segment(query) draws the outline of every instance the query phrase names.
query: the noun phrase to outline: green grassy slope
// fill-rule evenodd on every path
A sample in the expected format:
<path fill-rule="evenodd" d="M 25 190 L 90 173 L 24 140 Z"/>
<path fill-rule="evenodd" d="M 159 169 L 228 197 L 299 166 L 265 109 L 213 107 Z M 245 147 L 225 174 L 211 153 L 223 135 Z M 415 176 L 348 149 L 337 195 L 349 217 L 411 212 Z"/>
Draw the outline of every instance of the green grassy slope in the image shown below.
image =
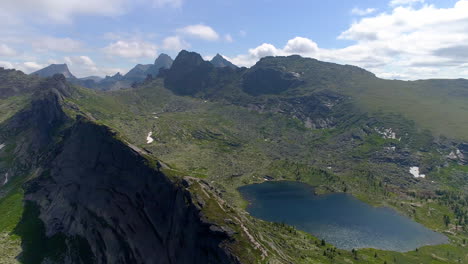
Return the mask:
<path fill-rule="evenodd" d="M 179 176 L 191 175 L 204 179 L 221 192 L 222 197 L 241 212 L 246 204 L 235 188 L 249 183 L 262 182 L 267 175 L 275 179 L 296 180 L 306 182 L 318 187 L 318 192 L 342 191 L 346 190 L 361 199 L 377 205 L 391 206 L 431 228 L 453 234 L 452 244 L 421 249 L 417 252 L 400 253 L 371 250 L 360 250 L 357 263 L 394 263 L 394 258 L 399 263 L 457 263 L 458 259 L 466 259 L 463 253 L 466 248 L 462 241 L 468 236 L 463 229 L 454 230 L 454 225 L 445 226 L 443 220 L 444 214 L 456 219 L 454 212 L 456 206 L 466 207 L 463 203 L 463 186 L 458 186 L 454 192 L 462 198 L 447 203 L 442 195 L 434 194 L 439 189 L 451 189 L 448 183 L 453 180 L 452 173 L 444 174 L 448 179 L 442 180 L 436 169 L 428 176 L 429 180 L 415 181 L 408 173 L 404 165 L 380 160 L 375 158 L 391 146 L 414 151 L 417 161 L 428 166 L 440 163 L 441 155 L 430 146 L 430 136 L 420 131 L 419 127 L 398 114 L 376 113 L 371 116 L 358 112 L 341 127 L 317 130 L 307 129 L 301 122 L 284 114 L 261 113 L 242 107 L 208 100 L 176 96 L 164 88 L 160 79 L 136 89 L 105 93 L 83 89 L 70 101 L 101 122 L 116 129 L 125 140 L 149 151 L 154 156 L 170 166 L 172 171 Z M 330 253 L 335 257 L 326 256 L 327 247 L 316 247 L 314 238 L 297 241 L 287 227 L 279 227 L 257 220 L 248 218 L 245 223 L 252 230 L 276 253 L 274 259 L 282 259 L 282 254 L 292 257 L 294 263 L 346 263 L 346 259 L 353 262 L 355 257 L 351 252 Z M 402 140 L 384 139 L 375 132 L 362 135 L 362 126 L 368 123 L 370 118 L 376 125 L 390 126 L 406 135 Z M 453 164 L 449 168 L 462 174 L 466 167 Z M 148 144 L 146 140 L 150 131 L 154 141 Z M 351 110 L 346 104 L 341 111 Z M 427 215 L 435 210 L 437 214 Z M 269 234 L 285 234 L 274 236 Z"/>
<path fill-rule="evenodd" d="M 420 128 L 429 129 L 437 136 L 442 135 L 463 140 L 468 140 L 468 86 L 468 80 L 432 80 L 410 81 L 386 80 L 377 78 L 365 70 L 352 66 L 322 62 L 297 56 L 288 57 L 269 57 L 261 60 L 257 65 L 263 67 L 268 67 L 280 69 L 284 71 L 300 74 L 300 78 L 306 82 L 299 88 L 284 94 L 304 94 L 323 89 L 329 89 L 337 91 L 352 97 L 362 109 L 368 112 L 391 112 L 400 114 L 416 123 Z"/>

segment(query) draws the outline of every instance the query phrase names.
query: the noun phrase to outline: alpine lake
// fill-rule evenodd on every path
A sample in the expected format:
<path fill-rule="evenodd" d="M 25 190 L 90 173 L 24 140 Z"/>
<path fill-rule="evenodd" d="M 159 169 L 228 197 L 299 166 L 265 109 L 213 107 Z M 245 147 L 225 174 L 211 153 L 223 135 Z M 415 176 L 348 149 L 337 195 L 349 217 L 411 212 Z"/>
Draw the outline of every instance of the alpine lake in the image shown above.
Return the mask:
<path fill-rule="evenodd" d="M 247 210 L 252 216 L 267 221 L 284 223 L 311 234 L 332 244 L 338 248 L 349 250 L 363 248 L 371 248 L 403 252 L 409 251 L 423 246 L 448 243 L 448 238 L 442 234 L 433 231 L 388 207 L 374 207 L 363 202 L 348 194 L 342 193 L 337 193 L 322 195 L 316 195 L 313 188 L 309 185 L 297 182 L 281 181 L 267 181 L 260 184 L 254 184 L 240 187 L 239 190 L 242 195 L 249 203 Z"/>

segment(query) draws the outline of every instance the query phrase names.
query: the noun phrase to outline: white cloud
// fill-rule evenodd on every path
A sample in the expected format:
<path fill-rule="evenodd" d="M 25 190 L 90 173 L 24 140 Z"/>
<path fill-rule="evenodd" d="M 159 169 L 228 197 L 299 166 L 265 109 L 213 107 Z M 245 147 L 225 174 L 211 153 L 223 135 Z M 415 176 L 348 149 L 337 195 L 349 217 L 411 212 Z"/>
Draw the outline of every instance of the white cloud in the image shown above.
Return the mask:
<path fill-rule="evenodd" d="M 249 49 L 249 54 L 254 57 L 258 58 L 262 58 L 262 57 L 279 55 L 279 51 L 280 52 L 276 47 L 272 45 L 267 43 L 263 43 L 263 44 L 253 49 Z"/>
<path fill-rule="evenodd" d="M 164 50 L 175 51 L 179 51 L 183 49 L 186 49 L 190 47 L 191 46 L 180 37 L 178 36 L 169 36 L 171 37 L 166 37 L 163 41 L 162 47 Z"/>
<path fill-rule="evenodd" d="M 318 51 L 318 46 L 316 43 L 309 39 L 301 37 L 296 37 L 296 38 L 289 40 L 283 50 L 287 53 L 308 54 L 312 54 Z"/>
<path fill-rule="evenodd" d="M 351 10 L 351 14 L 352 14 L 360 16 L 368 15 L 373 13 L 377 11 L 375 8 L 368 8 L 364 9 L 358 8 L 356 7 Z"/>
<path fill-rule="evenodd" d="M 24 62 L 23 64 L 22 62 L 23 69 L 27 72 L 31 71 L 35 71 L 45 67 L 45 65 L 37 63 L 38 62 Z"/>
<path fill-rule="evenodd" d="M 423 3 L 426 1 L 424 0 L 393 0 L 390 2 L 390 6 L 399 6 L 412 5 L 418 3 Z"/>
<path fill-rule="evenodd" d="M 37 62 L 30 61 L 22 62 L 14 62 L 4 61 L 0 61 L 0 67 L 3 67 L 9 69 L 16 69 L 22 71 L 26 73 L 30 73 L 38 70 L 45 67 L 45 65 L 37 63 Z"/>
<path fill-rule="evenodd" d="M 43 37 L 36 39 L 32 41 L 32 46 L 36 52 L 42 52 L 53 51 L 66 52 L 75 52 L 79 51 L 83 48 L 84 44 L 82 42 L 68 38 L 61 38 L 51 37 Z"/>
<path fill-rule="evenodd" d="M 451 8 L 438 8 L 432 5 L 424 5 L 417 8 L 410 6 L 397 6 L 389 12 L 384 12 L 360 19 L 339 35 L 338 39 L 355 42 L 347 47 L 336 49 L 329 49 L 321 48 L 310 39 L 298 37 L 288 41 L 285 47 L 281 48 L 265 43 L 253 49 L 249 49 L 247 53 L 231 58 L 232 62 L 242 66 L 249 66 L 255 63 L 260 57 L 297 54 L 308 57 L 340 63 L 356 65 L 367 69 L 382 77 L 395 77 L 404 79 L 437 78 L 468 78 L 468 12 L 468 0 L 460 0 Z"/>
<path fill-rule="evenodd" d="M 231 35 L 232 34 L 225 34 L 224 39 L 226 42 L 231 43 L 234 41 Z"/>
<path fill-rule="evenodd" d="M 90 57 L 83 55 L 79 56 L 68 56 L 64 57 L 64 62 L 68 65 L 70 70 L 74 75 L 82 77 L 86 76 L 95 75 L 104 75 L 103 71 L 97 67 L 97 66 L 93 60 Z"/>
<path fill-rule="evenodd" d="M 198 24 L 194 25 L 190 25 L 183 28 L 178 29 L 177 32 L 190 36 L 210 41 L 218 40 L 219 38 L 219 34 L 213 29 L 209 26 L 208 26 L 201 24 Z"/>
<path fill-rule="evenodd" d="M 77 65 L 91 66 L 95 66 L 95 64 L 93 60 L 87 56 L 76 56 L 68 57 L 68 56 L 64 58 L 65 62 L 70 66 Z"/>
<path fill-rule="evenodd" d="M 16 55 L 16 51 L 5 44 L 0 44 L 0 56 L 2 56 L 9 57 L 14 56 Z"/>
<path fill-rule="evenodd" d="M 14 68 L 13 64 L 11 62 L 5 61 L 0 61 L 0 67 L 7 68 L 5 69 L 10 69 Z"/>
<path fill-rule="evenodd" d="M 0 1 L 0 9 L 11 14 L 15 14 L 24 17 L 22 18 L 34 19 L 47 18 L 49 22 L 70 22 L 73 17 L 77 15 L 94 15 L 113 16 L 122 14 L 125 10 L 127 0 L 69 0 L 65 1 L 61 0 L 16 0 L 14 1 Z"/>
<path fill-rule="evenodd" d="M 105 53 L 110 56 L 117 56 L 125 58 L 133 59 L 140 58 L 154 58 L 157 54 L 157 46 L 151 43 L 143 41 L 132 40 L 128 41 L 120 40 L 110 44 L 103 49 Z"/>
<path fill-rule="evenodd" d="M 71 23 L 74 17 L 82 15 L 103 16 L 118 16 L 124 14 L 137 4 L 146 7 L 151 7 L 160 8 L 169 7 L 178 8 L 182 6 L 184 0 L 93 0 L 17 0 L 13 1 L 7 0 L 2 0 L 0 3 L 0 18 L 8 18 L 7 23 L 19 23 L 32 20 L 42 23 Z"/>
<path fill-rule="evenodd" d="M 163 7 L 167 6 L 175 8 L 180 8 L 182 6 L 183 2 L 182 0 L 153 0 L 156 7 Z"/>

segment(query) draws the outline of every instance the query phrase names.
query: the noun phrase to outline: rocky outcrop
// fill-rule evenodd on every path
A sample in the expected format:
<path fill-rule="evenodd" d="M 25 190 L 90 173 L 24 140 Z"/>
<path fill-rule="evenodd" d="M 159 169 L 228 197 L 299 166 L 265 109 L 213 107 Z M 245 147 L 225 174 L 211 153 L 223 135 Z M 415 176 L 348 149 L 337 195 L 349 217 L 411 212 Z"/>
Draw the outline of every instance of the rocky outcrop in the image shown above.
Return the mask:
<path fill-rule="evenodd" d="M 0 98 L 8 98 L 8 97 L 32 93 L 36 88 L 40 78 L 36 76 L 29 76 L 20 71 L 15 70 L 11 69 L 5 69 L 0 66 Z"/>
<path fill-rule="evenodd" d="M 253 66 L 244 76 L 242 86 L 245 93 L 256 96 L 266 94 L 278 94 L 292 88 L 294 88 L 299 86 L 304 83 L 297 76 L 292 73 L 281 71 L 277 69 L 271 68 L 257 67 Z"/>
<path fill-rule="evenodd" d="M 144 80 L 147 76 L 148 75 L 147 71 L 149 70 L 152 65 L 150 64 L 139 64 L 132 68 L 126 75 L 125 73 L 124 79 L 130 81 L 136 82 Z"/>
<path fill-rule="evenodd" d="M 331 128 L 335 126 L 337 121 L 335 117 L 334 108 L 344 101 L 345 97 L 337 93 L 330 91 L 321 91 L 308 96 L 298 97 L 276 98 L 269 98 L 266 102 L 256 103 L 250 103 L 247 107 L 252 110 L 263 112 L 281 113 L 300 120 L 306 128 L 316 129 Z"/>
<path fill-rule="evenodd" d="M 465 165 L 468 164 L 468 143 L 460 143 L 455 149 L 451 151 L 451 153 L 446 157 L 452 160 L 457 161 L 460 163 Z"/>
<path fill-rule="evenodd" d="M 151 167 L 146 159 L 125 144 L 115 139 L 115 135 L 105 127 L 94 124 L 80 117 L 78 122 L 71 128 L 58 153 L 50 162 L 42 175 L 28 185 L 26 198 L 36 203 L 40 209 L 40 216 L 46 227 L 46 233 L 48 237 L 58 234 L 63 234 L 68 237 L 81 237 L 86 240 L 93 255 L 94 263 L 237 263 L 236 258 L 223 248 L 223 241 L 231 239 L 227 233 L 210 229 L 210 224 L 204 221 L 199 209 L 193 204 L 191 195 L 183 186 L 173 183 L 156 167 Z M 74 264 L 73 257 L 65 254 L 74 250 L 67 250 L 61 260 Z"/>
<path fill-rule="evenodd" d="M 161 71 L 159 76 L 164 78 L 165 87 L 169 89 L 178 95 L 189 95 L 197 97 L 212 97 L 227 87 L 233 82 L 236 82 L 239 77 L 239 75 L 237 71 L 228 67 L 221 68 L 217 68 L 209 62 L 204 60 L 198 53 L 190 52 L 184 50 L 179 53 L 170 69 Z"/>
<path fill-rule="evenodd" d="M 61 74 L 43 81 L 30 106 L 14 116 L 1 127 L 1 142 L 15 142 L 14 163 L 21 169 L 12 169 L 9 178 L 14 177 L 22 170 L 24 175 L 37 175 L 25 184 L 25 197 L 27 201 L 21 225 L 17 231 L 22 240 L 23 254 L 19 256 L 20 260 L 35 260 L 27 263 L 159 263 L 163 264 L 194 263 L 239 263 L 237 257 L 232 254 L 228 246 L 233 240 L 232 231 L 218 228 L 207 220 L 201 212 L 201 206 L 180 179 L 171 180 L 161 171 L 157 162 L 146 158 L 139 150 L 124 143 L 107 127 L 98 125 L 82 116 L 73 121 L 64 111 L 65 98 L 74 92 Z M 36 249 L 42 248 L 42 243 L 53 246 L 52 254 L 37 254 Z M 40 221 L 32 227 L 29 223 Z M 37 221 L 30 217 L 36 216 Z"/>
<path fill-rule="evenodd" d="M 35 98 L 28 107 L 18 113 L 11 118 L 0 127 L 1 132 L 1 140 L 6 141 L 16 137 L 16 148 L 14 152 L 16 160 L 21 164 L 28 167 L 37 165 L 42 156 L 41 153 L 48 149 L 59 128 L 69 122 L 70 120 L 62 109 L 61 103 L 64 97 L 68 96 L 72 93 L 72 89 L 67 83 L 63 75 L 54 75 L 53 77 L 43 80 L 36 89 L 33 98 Z"/>
<path fill-rule="evenodd" d="M 147 74 L 153 76 L 151 77 L 156 78 L 159 73 L 160 70 L 163 69 L 170 69 L 173 63 L 173 59 L 168 55 L 163 53 L 161 53 L 155 61 L 153 65 L 147 70 Z"/>

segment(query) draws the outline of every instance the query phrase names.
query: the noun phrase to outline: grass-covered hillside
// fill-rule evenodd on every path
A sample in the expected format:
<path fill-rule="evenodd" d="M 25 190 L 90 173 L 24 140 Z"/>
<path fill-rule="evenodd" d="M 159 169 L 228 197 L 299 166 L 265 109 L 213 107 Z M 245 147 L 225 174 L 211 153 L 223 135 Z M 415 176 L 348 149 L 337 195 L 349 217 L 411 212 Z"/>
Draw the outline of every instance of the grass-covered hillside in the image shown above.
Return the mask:
<path fill-rule="evenodd" d="M 147 159 L 159 161 L 165 173 L 178 180 L 188 176 L 194 184 L 189 187 L 190 192 L 203 200 L 203 212 L 209 220 L 234 230 L 233 251 L 238 253 L 247 248 L 241 258 L 249 263 L 468 263 L 468 192 L 467 145 L 462 143 L 468 139 L 468 110 L 463 102 L 467 99 L 466 80 L 436 80 L 409 82 L 383 80 L 360 68 L 322 62 L 297 56 L 264 58 L 253 67 L 236 69 L 217 68 L 205 63 L 198 54 L 182 52 L 169 70 L 161 71 L 160 78 L 149 79 L 131 89 L 108 92 L 101 92 L 75 86 L 66 90 L 61 107 L 70 119 L 79 114 L 94 122 L 111 128 L 117 139 L 142 151 Z M 431 229 L 445 233 L 450 239 L 450 244 L 420 248 L 416 251 L 402 253 L 365 249 L 351 252 L 338 249 L 305 233 L 283 224 L 266 222 L 250 217 L 245 211 L 246 203 L 236 189 L 241 186 L 267 180 L 291 180 L 309 183 L 320 193 L 346 192 L 376 206 L 389 206 Z M 5 146 L 0 151 L 0 173 L 12 172 L 8 185 L 0 187 L 0 211 L 10 213 L 0 215 L 0 230 L 7 254 L 0 255 L 0 262 L 14 262 L 11 257 L 21 251 L 21 233 L 13 230 L 24 230 L 24 225 L 19 225 L 23 209 L 23 183 L 37 176 L 35 170 L 21 175 L 15 153 L 22 153 L 20 146 L 32 144 L 21 140 L 22 134 L 0 136 Z M 1 119 L 5 125 L 12 115 L 30 102 L 27 96 L 13 96 L 0 101 Z M 427 178 L 415 178 L 408 170 L 416 165 Z M 60 141 L 66 132 L 51 140 Z"/>

